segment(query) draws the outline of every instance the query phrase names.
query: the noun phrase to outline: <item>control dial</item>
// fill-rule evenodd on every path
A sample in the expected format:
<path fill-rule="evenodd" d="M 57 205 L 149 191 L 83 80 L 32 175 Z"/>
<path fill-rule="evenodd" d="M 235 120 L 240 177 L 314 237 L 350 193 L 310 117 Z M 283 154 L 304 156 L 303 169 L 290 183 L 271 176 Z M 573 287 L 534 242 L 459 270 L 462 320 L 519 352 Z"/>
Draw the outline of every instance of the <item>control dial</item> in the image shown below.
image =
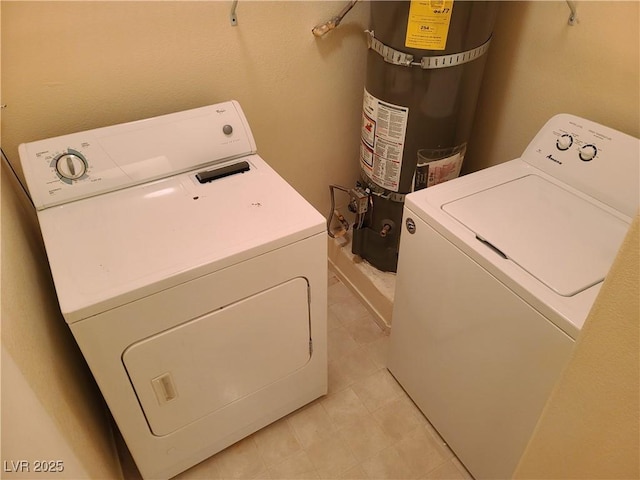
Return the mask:
<path fill-rule="evenodd" d="M 570 148 L 573 143 L 573 137 L 569 134 L 562 134 L 557 140 L 556 145 L 559 150 L 564 151 Z"/>
<path fill-rule="evenodd" d="M 584 161 L 589 161 L 593 159 L 596 155 L 597 153 L 597 149 L 595 145 L 591 144 L 588 144 L 581 147 L 579 155 L 580 159 Z"/>
<path fill-rule="evenodd" d="M 76 180 L 86 174 L 87 168 L 87 160 L 78 152 L 70 149 L 69 151 L 58 156 L 55 161 L 55 165 L 56 173 L 63 179 L 72 180 Z"/>

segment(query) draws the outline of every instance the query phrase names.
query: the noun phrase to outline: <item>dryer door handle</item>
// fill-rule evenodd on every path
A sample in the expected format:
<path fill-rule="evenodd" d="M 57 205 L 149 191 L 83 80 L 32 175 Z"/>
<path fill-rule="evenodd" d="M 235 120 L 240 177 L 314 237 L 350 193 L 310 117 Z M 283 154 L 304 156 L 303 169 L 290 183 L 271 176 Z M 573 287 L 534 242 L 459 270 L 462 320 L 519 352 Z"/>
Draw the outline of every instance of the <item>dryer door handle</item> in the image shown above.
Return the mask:
<path fill-rule="evenodd" d="M 171 374 L 168 372 L 164 374 L 155 378 L 151 381 L 155 394 L 159 404 L 162 405 L 168 402 L 177 398 L 178 396 L 177 390 L 172 378 Z"/>

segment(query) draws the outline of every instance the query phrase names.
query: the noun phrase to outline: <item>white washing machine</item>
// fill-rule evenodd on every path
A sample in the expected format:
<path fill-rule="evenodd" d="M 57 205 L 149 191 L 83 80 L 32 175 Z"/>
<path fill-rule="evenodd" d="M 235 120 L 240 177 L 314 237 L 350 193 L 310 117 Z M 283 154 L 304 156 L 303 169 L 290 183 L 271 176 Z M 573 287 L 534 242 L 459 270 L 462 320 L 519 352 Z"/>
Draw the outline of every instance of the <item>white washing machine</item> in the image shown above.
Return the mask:
<path fill-rule="evenodd" d="M 548 397 L 571 354 L 573 345 L 639 205 L 639 142 L 635 138 L 575 116 L 563 114 L 551 118 L 527 147 L 522 157 L 406 196 L 404 215 L 405 228 L 401 241 L 388 368 L 475 478 L 510 479 Z"/>
<path fill-rule="evenodd" d="M 62 313 L 79 345 L 143 477 L 168 479 L 242 438 L 327 392 L 326 321 L 327 258 L 324 218 L 258 156 L 248 123 L 238 103 L 234 101 L 124 124 L 107 127 L 20 145 L 20 158 L 37 213 Z"/>

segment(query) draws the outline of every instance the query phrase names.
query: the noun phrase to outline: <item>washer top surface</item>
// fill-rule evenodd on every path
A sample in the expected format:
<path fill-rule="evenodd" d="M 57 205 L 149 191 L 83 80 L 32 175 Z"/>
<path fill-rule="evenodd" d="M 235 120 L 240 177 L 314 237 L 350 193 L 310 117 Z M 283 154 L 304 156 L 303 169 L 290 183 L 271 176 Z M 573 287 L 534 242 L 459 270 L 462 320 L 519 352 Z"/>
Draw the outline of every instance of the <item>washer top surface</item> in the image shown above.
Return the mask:
<path fill-rule="evenodd" d="M 475 233 L 477 237 L 529 273 L 559 295 L 572 296 L 602 281 L 615 257 L 618 248 L 629 226 L 627 222 L 600 207 L 537 175 L 530 174 L 443 205 L 442 209 Z"/>
<path fill-rule="evenodd" d="M 579 333 L 639 205 L 639 186 L 640 144 L 637 139 L 578 117 L 562 114 L 549 120 L 528 146 L 522 157 L 406 195 L 405 216 L 420 218 L 493 275 L 573 338 Z M 426 254 L 437 254 L 426 247 Z"/>

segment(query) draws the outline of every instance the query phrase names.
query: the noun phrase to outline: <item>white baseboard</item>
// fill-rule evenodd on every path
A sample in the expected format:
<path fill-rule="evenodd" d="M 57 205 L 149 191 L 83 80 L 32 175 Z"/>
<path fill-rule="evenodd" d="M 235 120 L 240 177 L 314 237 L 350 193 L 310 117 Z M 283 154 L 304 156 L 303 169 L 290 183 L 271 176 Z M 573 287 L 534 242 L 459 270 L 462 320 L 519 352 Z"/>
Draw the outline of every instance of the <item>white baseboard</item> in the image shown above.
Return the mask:
<path fill-rule="evenodd" d="M 395 284 L 395 273 L 382 272 L 351 252 L 351 241 L 348 235 L 334 239 L 328 237 L 329 266 L 343 283 L 358 297 L 374 317 L 377 324 L 386 332 L 390 332 Z"/>

